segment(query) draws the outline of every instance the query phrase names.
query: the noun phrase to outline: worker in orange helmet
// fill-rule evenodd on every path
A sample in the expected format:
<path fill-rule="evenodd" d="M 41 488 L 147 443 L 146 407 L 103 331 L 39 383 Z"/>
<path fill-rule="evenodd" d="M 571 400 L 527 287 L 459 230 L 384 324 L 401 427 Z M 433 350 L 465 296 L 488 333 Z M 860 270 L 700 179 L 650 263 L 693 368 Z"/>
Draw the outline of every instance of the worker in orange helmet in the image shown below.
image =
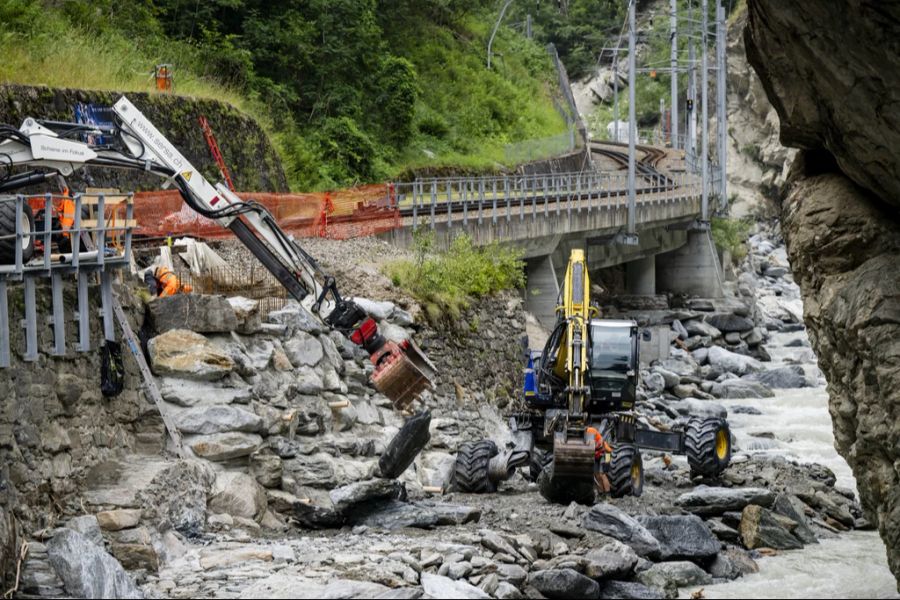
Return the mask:
<path fill-rule="evenodd" d="M 192 285 L 182 283 L 172 270 L 164 266 L 159 266 L 154 269 L 146 271 L 144 277 L 144 281 L 152 295 L 159 297 L 163 297 L 172 296 L 179 293 L 192 293 Z"/>
<path fill-rule="evenodd" d="M 612 453 L 612 448 L 603 438 L 602 434 L 595 427 L 588 427 L 586 430 L 587 435 L 592 435 L 595 443 L 595 483 L 599 491 L 604 494 L 608 494 L 611 490 L 611 483 L 604 467 L 604 461 L 608 461 L 611 457 Z"/>

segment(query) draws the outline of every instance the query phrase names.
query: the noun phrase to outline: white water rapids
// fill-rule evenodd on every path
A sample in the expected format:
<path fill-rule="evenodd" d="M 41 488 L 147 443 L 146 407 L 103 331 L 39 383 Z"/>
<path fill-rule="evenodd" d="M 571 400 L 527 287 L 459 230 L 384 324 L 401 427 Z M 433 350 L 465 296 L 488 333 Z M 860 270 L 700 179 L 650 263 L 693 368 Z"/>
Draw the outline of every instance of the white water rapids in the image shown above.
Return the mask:
<path fill-rule="evenodd" d="M 876 531 L 856 531 L 827 539 L 799 550 L 782 552 L 777 556 L 758 559 L 759 572 L 724 584 L 705 586 L 702 594 L 707 598 L 899 598 L 896 580 L 888 569 L 885 547 Z M 775 390 L 775 398 L 728 400 L 722 402 L 729 410 L 729 422 L 736 437 L 739 451 L 750 449 L 754 453 L 774 453 L 805 462 L 824 464 L 836 474 L 838 486 L 856 490 L 856 484 L 849 466 L 835 449 L 827 393 L 821 379 L 818 387 L 793 390 Z M 784 347 L 792 339 L 807 339 L 804 333 L 776 334 L 766 346 L 773 358 L 772 368 L 793 357 L 812 358 L 808 347 Z M 761 410 L 762 415 L 738 414 L 733 409 L 737 406 L 749 406 Z M 774 433 L 774 440 L 753 437 L 751 433 Z M 689 597 L 697 588 L 682 590 L 682 597 Z M 814 371 L 813 364 L 804 362 L 808 374 Z"/>

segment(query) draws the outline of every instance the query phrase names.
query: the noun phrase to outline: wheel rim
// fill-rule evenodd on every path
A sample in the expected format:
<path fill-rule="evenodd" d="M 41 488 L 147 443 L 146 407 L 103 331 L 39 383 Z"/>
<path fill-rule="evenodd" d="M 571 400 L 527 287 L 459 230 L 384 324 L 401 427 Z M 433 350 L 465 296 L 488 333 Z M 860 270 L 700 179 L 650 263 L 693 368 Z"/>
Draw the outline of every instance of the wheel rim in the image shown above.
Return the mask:
<path fill-rule="evenodd" d="M 727 457 L 728 451 L 729 441 L 727 433 L 725 429 L 721 429 L 717 431 L 716 438 L 716 455 L 719 460 L 723 460 Z"/>
<path fill-rule="evenodd" d="M 21 229 L 22 233 L 21 242 L 21 246 L 23 251 L 27 250 L 30 245 L 31 227 L 31 223 L 27 216 L 23 210 L 21 221 Z"/>

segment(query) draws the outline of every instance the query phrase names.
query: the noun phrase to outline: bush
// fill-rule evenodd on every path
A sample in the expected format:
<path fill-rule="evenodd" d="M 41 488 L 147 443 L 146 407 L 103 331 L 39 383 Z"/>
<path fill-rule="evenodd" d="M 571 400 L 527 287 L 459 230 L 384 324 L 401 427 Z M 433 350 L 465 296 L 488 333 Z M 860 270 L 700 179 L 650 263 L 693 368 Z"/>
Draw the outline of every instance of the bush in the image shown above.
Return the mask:
<path fill-rule="evenodd" d="M 416 231 L 414 244 L 415 260 L 401 260 L 388 265 L 386 271 L 394 284 L 405 289 L 424 305 L 426 317 L 435 325 L 442 320 L 457 321 L 462 310 L 468 307 L 470 299 L 486 296 L 504 290 L 524 287 L 525 281 L 524 266 L 519 249 L 493 244 L 482 247 L 475 246 L 468 235 L 460 234 L 452 241 L 449 251 L 441 253 L 434 253 L 434 233 L 423 228 Z"/>
<path fill-rule="evenodd" d="M 717 247 L 721 251 L 729 251 L 734 261 L 738 262 L 746 256 L 747 252 L 745 243 L 749 235 L 751 224 L 749 221 L 742 219 L 719 218 L 715 217 L 711 221 L 711 231 L 712 237 Z"/>

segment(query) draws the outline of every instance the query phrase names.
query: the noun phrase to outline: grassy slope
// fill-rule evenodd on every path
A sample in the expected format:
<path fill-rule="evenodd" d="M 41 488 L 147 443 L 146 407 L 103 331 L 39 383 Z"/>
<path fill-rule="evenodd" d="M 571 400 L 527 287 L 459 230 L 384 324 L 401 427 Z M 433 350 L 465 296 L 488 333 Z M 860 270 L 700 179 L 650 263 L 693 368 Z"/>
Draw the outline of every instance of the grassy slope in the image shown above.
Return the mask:
<path fill-rule="evenodd" d="M 391 178 L 421 167 L 460 167 L 468 169 L 492 169 L 504 163 L 504 147 L 507 143 L 555 135 L 565 131 L 565 123 L 553 106 L 552 96 L 558 93 L 555 74 L 544 50 L 511 31 L 502 29 L 494 45 L 498 55 L 493 72 L 485 69 L 485 47 L 493 15 L 470 16 L 462 33 L 424 22 L 419 30 L 396 35 L 395 51 L 413 61 L 419 75 L 420 97 L 417 107 L 417 134 L 403 151 L 386 153 L 381 175 Z M 176 62 L 176 93 L 222 100 L 252 115 L 267 129 L 287 164 L 292 160 L 281 135 L 277 135 L 266 105 L 216 81 L 197 77 L 196 52 L 186 44 L 144 40 L 138 43 L 112 31 L 95 37 L 69 25 L 65 18 L 47 9 L 42 16 L 39 28 L 26 35 L 9 33 L 0 25 L 0 81 L 89 89 L 129 91 L 152 91 L 153 84 L 150 72 L 155 63 Z M 302 176 L 294 181 L 316 181 L 314 176 Z M 328 182 L 306 184 L 313 187 L 329 187 Z M 295 168 L 310 170 L 316 166 L 303 164 Z M 285 164 L 289 174 L 293 165 Z"/>

